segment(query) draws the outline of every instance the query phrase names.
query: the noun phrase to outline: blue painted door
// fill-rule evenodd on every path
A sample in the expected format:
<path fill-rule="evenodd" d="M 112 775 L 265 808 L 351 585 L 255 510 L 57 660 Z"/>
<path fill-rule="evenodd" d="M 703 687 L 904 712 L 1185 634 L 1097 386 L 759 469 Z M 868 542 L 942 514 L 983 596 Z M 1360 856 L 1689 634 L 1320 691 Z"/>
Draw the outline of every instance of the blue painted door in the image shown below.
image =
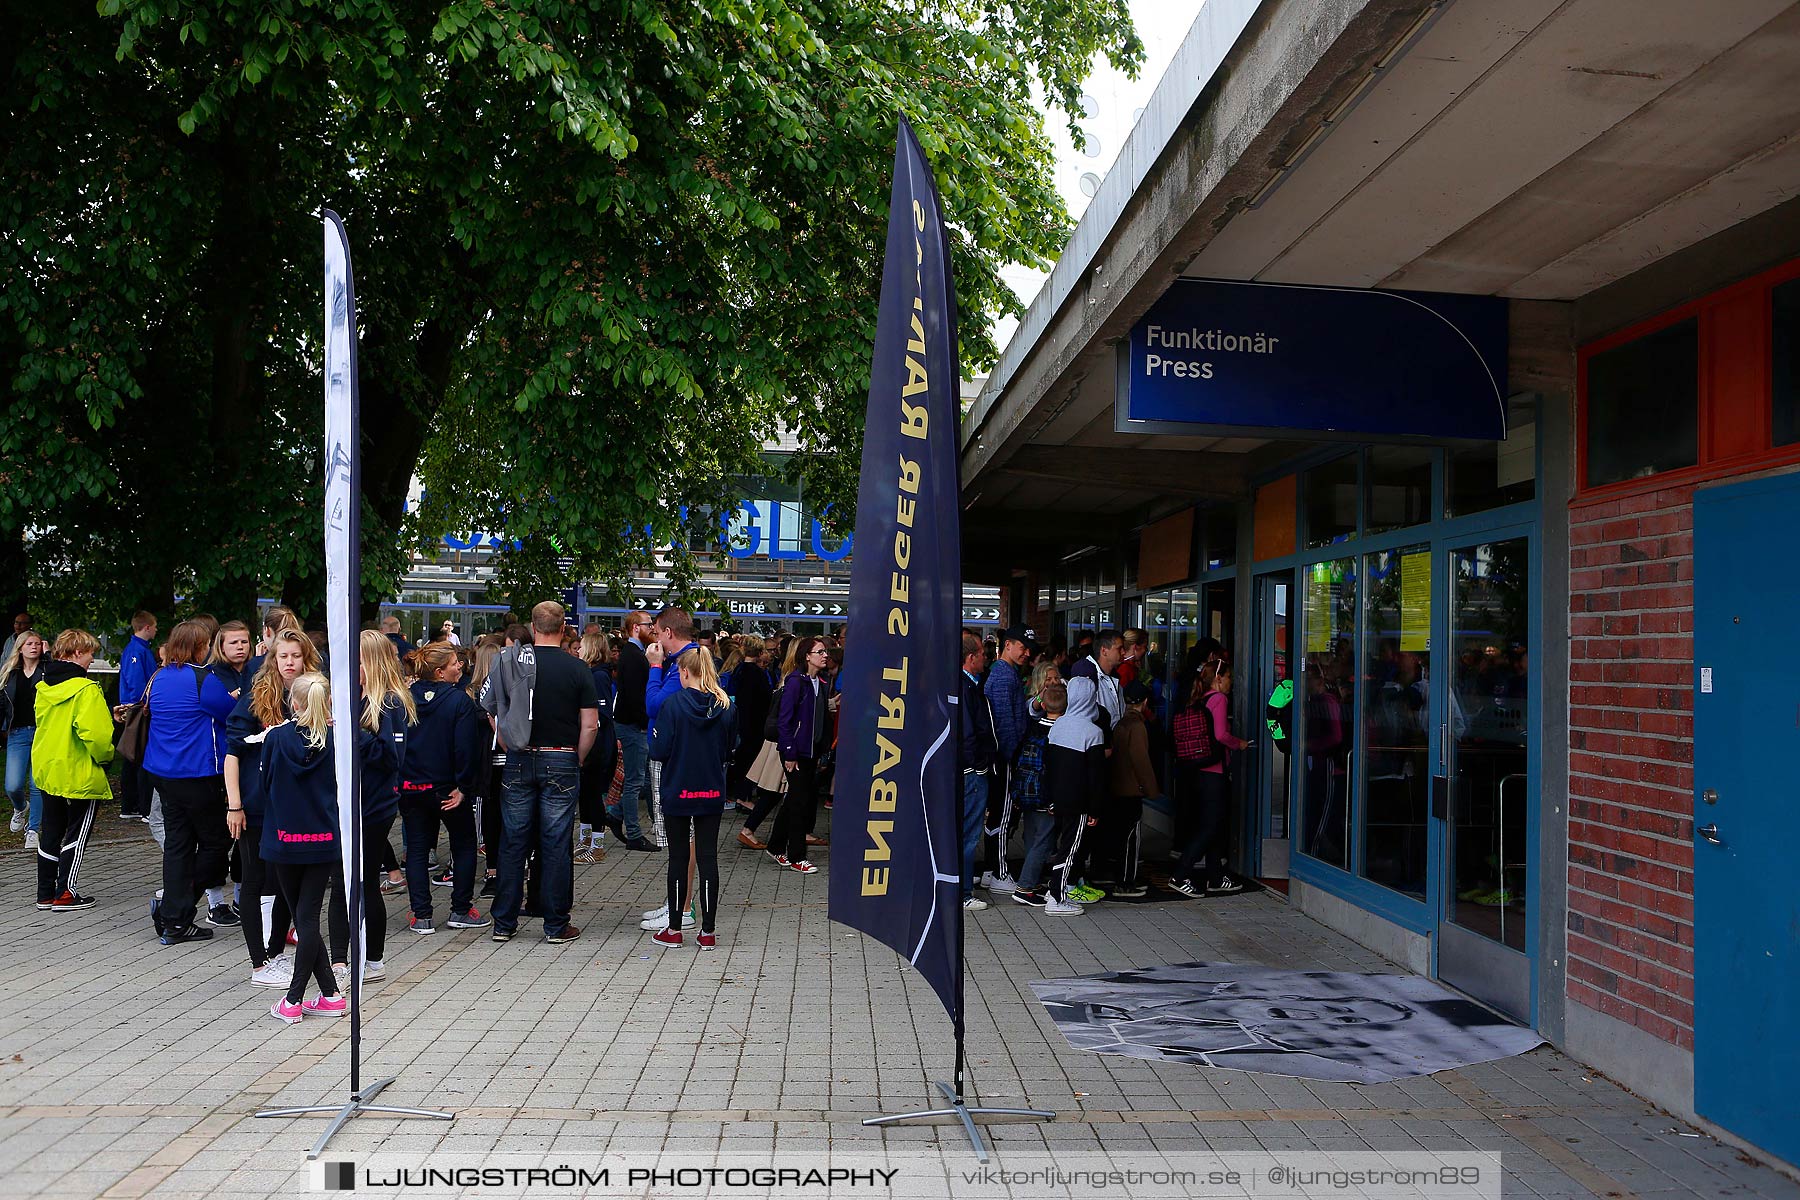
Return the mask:
<path fill-rule="evenodd" d="M 1796 617 L 1800 607 L 1800 476 L 1791 475 L 1699 491 L 1695 503 L 1695 789 L 1694 848 L 1695 1076 L 1696 1112 L 1790 1163 L 1800 1161 L 1800 883 L 1800 669 L 1796 668 Z"/>

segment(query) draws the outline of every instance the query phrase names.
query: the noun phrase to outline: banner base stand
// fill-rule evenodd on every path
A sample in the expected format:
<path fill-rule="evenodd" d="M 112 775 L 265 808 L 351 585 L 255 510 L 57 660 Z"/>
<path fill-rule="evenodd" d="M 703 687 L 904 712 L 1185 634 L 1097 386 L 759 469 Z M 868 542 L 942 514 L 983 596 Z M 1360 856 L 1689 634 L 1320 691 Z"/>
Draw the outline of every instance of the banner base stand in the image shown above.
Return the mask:
<path fill-rule="evenodd" d="M 1056 1113 L 1045 1110 L 1014 1108 L 971 1107 L 958 1097 L 954 1089 L 942 1081 L 934 1081 L 934 1085 L 942 1094 L 952 1107 L 867 1118 L 861 1123 L 865 1126 L 876 1126 L 909 1121 L 953 1116 L 959 1118 L 980 1164 L 989 1164 L 990 1155 L 973 1119 L 973 1115 L 993 1115 L 1022 1117 L 1047 1121 L 1055 1119 Z"/>
<path fill-rule="evenodd" d="M 396 1081 L 397 1077 L 388 1077 L 377 1081 L 351 1094 L 350 1098 L 340 1105 L 320 1105 L 262 1110 L 253 1114 L 258 1118 L 286 1117 L 327 1113 L 336 1113 L 306 1157 L 310 1160 L 319 1158 L 328 1142 L 351 1117 L 363 1113 L 375 1113 L 421 1117 L 444 1120 L 454 1120 L 454 1114 L 435 1110 L 373 1105 L 369 1103 L 385 1087 Z"/>

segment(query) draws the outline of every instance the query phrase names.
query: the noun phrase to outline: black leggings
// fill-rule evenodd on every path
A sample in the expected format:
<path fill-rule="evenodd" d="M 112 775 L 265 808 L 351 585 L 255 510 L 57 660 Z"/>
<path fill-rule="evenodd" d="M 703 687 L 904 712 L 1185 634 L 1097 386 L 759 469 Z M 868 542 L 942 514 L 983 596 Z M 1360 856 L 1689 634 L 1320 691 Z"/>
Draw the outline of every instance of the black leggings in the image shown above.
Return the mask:
<path fill-rule="evenodd" d="M 701 912 L 701 931 L 709 934 L 714 932 L 719 883 L 717 842 L 721 819 L 720 812 L 692 817 L 665 813 L 665 828 L 668 838 L 668 881 L 669 929 L 681 931 L 689 900 L 686 891 L 690 828 L 693 836 Z"/>
<path fill-rule="evenodd" d="M 487 873 L 491 875 L 498 873 L 503 828 L 502 813 L 503 808 L 502 789 L 504 761 L 491 764 L 486 776 L 485 787 L 481 793 L 481 817 L 480 826 Z"/>
<path fill-rule="evenodd" d="M 380 886 L 384 871 L 382 864 L 384 847 L 391 855 L 389 836 L 395 817 L 372 821 L 365 820 L 362 835 L 362 847 L 364 868 L 363 895 L 365 903 L 365 941 L 367 961 L 383 961 L 387 920 L 386 902 Z M 330 962 L 347 963 L 350 932 L 340 857 L 331 864 Z"/>
<path fill-rule="evenodd" d="M 788 788 L 768 842 L 770 852 L 787 857 L 791 863 L 805 861 L 807 856 L 806 836 L 811 832 L 816 816 L 817 792 L 817 760 L 803 758 L 796 760 L 796 767 L 787 772 Z"/>
<path fill-rule="evenodd" d="M 335 996 L 337 988 L 332 966 L 320 929 L 320 915 L 332 874 L 332 865 L 328 863 L 272 863 L 278 883 L 292 910 L 298 937 L 293 975 L 286 997 L 288 1004 L 298 1004 L 303 999 L 309 973 L 317 982 L 322 996 Z"/>
<path fill-rule="evenodd" d="M 259 968 L 282 952 L 291 919 L 287 903 L 273 876 L 273 864 L 262 859 L 260 852 L 261 824 L 250 824 L 236 841 L 242 865 L 241 927 L 253 968 Z M 272 894 L 274 900 L 269 931 L 264 931 L 261 897 Z"/>
<path fill-rule="evenodd" d="M 1194 798 L 1195 816 L 1194 831 L 1174 872 L 1174 879 L 1190 879 L 1202 886 L 1224 883 L 1226 877 L 1226 848 L 1228 821 L 1229 793 L 1227 778 L 1222 772 L 1194 771 L 1197 793 Z M 1197 866 L 1200 872 L 1198 878 L 1193 874 Z"/>

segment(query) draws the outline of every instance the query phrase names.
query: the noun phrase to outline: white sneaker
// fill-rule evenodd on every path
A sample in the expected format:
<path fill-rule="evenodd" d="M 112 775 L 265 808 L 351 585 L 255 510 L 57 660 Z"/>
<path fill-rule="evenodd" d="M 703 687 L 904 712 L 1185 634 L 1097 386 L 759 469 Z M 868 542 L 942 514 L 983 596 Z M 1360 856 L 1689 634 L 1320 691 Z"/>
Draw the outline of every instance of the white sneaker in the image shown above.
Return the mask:
<path fill-rule="evenodd" d="M 349 968 L 347 964 L 335 964 L 332 969 L 333 974 L 337 984 L 337 991 L 340 996 L 347 993 L 349 982 Z"/>
<path fill-rule="evenodd" d="M 986 885 L 992 894 L 1001 895 L 1007 895 L 1013 893 L 1017 888 L 1016 881 L 1008 877 L 995 877 L 992 882 Z"/>
<path fill-rule="evenodd" d="M 1073 915 L 1082 915 L 1085 911 L 1080 904 L 1051 897 L 1044 906 L 1044 912 L 1050 915 L 1068 916 Z"/>
<path fill-rule="evenodd" d="M 965 911 L 978 911 L 987 909 L 989 906 L 987 902 L 975 896 L 971 896 L 964 900 L 962 906 Z"/>
<path fill-rule="evenodd" d="M 648 917 L 640 921 L 640 928 L 647 931 L 657 931 L 668 927 L 669 923 L 667 916 L 664 914 L 652 917 Z"/>
<path fill-rule="evenodd" d="M 38 848 L 39 844 L 39 836 L 37 831 L 27 830 L 24 841 L 24 848 L 28 850 L 34 850 Z"/>
<path fill-rule="evenodd" d="M 14 809 L 10 821 L 10 831 L 16 833 L 24 830 L 28 822 L 29 814 L 29 805 Z"/>
<path fill-rule="evenodd" d="M 641 914 L 643 920 L 647 922 L 654 920 L 662 921 L 666 926 L 666 919 L 668 915 L 668 907 L 666 903 L 655 909 L 646 911 Z M 661 929 L 662 924 L 655 927 Z"/>
<path fill-rule="evenodd" d="M 383 978 L 387 975 L 384 960 L 369 960 L 364 963 L 364 980 L 371 980 Z"/>
<path fill-rule="evenodd" d="M 252 972 L 249 983 L 254 987 L 286 989 L 292 982 L 292 964 L 283 957 L 269 961 Z"/>

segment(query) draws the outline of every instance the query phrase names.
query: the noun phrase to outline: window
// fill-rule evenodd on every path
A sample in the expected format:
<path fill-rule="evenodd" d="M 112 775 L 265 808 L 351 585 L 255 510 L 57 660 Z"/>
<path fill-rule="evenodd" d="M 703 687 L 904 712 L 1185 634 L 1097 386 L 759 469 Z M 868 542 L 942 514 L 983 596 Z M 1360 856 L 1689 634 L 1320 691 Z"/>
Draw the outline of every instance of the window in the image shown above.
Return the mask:
<path fill-rule="evenodd" d="M 1301 711 L 1299 745 L 1292 762 L 1303 771 L 1301 847 L 1310 856 L 1342 868 L 1349 864 L 1349 778 L 1355 706 L 1354 647 L 1358 599 L 1356 560 L 1352 558 L 1314 564 L 1305 569 L 1303 628 L 1305 657 L 1300 690 L 1294 695 L 1294 706 Z"/>
<path fill-rule="evenodd" d="M 1225 506 L 1204 510 L 1200 517 L 1204 569 L 1209 571 L 1234 565 L 1237 533 L 1237 514 L 1234 507 Z"/>
<path fill-rule="evenodd" d="M 1302 483 L 1304 512 L 1304 540 L 1306 548 L 1320 548 L 1344 541 L 1355 535 L 1357 528 L 1358 486 L 1358 455 L 1351 454 L 1306 471 Z"/>
<path fill-rule="evenodd" d="M 1363 711 L 1364 737 L 1360 764 L 1364 850 L 1362 873 L 1372 880 L 1421 899 L 1425 897 L 1430 767 L 1431 556 L 1427 547 L 1418 547 L 1369 555 L 1367 561 L 1368 588 Z"/>
<path fill-rule="evenodd" d="M 1421 524 L 1429 520 L 1433 461 L 1436 452 L 1427 448 L 1403 446 L 1375 446 L 1369 450 L 1365 505 L 1365 534 L 1370 535 Z"/>
<path fill-rule="evenodd" d="M 1697 318 L 1688 318 L 1588 358 L 1586 366 L 1586 484 L 1595 486 L 1635 479 L 1698 464 L 1699 335 Z"/>
<path fill-rule="evenodd" d="M 1789 446 L 1800 441 L 1800 278 L 1775 286 L 1771 291 L 1772 321 L 1772 445 Z"/>
<path fill-rule="evenodd" d="M 1453 448 L 1446 453 L 1446 510 L 1449 517 L 1459 517 L 1533 499 L 1535 492 L 1536 454 L 1536 404 L 1530 399 L 1508 405 L 1508 436 L 1505 441 Z"/>
<path fill-rule="evenodd" d="M 1101 184 L 1101 177 L 1093 172 L 1084 172 L 1079 179 L 1079 187 L 1083 195 L 1091 198 L 1095 196 Z"/>

